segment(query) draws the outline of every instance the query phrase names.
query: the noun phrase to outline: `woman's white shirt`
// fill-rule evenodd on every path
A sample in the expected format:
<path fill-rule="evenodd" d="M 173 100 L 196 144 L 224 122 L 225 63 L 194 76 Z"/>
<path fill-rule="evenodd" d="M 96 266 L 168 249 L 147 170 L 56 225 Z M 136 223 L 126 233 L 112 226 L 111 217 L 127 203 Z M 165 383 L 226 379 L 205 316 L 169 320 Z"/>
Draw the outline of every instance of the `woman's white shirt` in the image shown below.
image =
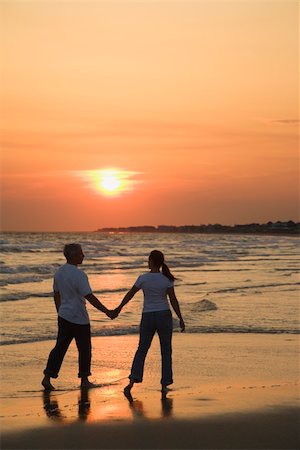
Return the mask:
<path fill-rule="evenodd" d="M 143 313 L 148 312 L 162 311 L 170 309 L 167 297 L 167 289 L 174 286 L 173 282 L 160 272 L 147 272 L 147 273 L 140 275 L 137 279 L 135 283 L 136 287 L 143 290 L 144 298 Z"/>

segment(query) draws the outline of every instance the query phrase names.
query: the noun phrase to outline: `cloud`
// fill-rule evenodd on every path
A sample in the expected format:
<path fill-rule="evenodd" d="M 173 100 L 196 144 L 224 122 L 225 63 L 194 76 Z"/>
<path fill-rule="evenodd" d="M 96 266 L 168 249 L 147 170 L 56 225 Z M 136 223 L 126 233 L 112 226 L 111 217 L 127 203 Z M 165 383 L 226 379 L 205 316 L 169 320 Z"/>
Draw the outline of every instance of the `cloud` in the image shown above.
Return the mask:
<path fill-rule="evenodd" d="M 273 120 L 269 121 L 272 123 L 285 124 L 296 124 L 300 123 L 300 120 L 296 119 L 275 119 L 277 120 Z"/>

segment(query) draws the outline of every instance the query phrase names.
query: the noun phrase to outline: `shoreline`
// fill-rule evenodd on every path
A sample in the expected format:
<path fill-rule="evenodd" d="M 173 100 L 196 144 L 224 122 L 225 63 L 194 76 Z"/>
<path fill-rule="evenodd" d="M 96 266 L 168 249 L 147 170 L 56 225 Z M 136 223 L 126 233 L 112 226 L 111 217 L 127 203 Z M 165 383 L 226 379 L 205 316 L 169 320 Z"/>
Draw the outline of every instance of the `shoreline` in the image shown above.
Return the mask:
<path fill-rule="evenodd" d="M 289 338 L 300 336 L 300 329 L 294 330 L 276 330 L 268 331 L 264 330 L 260 331 L 257 329 L 249 328 L 244 330 L 238 329 L 238 331 L 221 329 L 212 328 L 210 329 L 204 329 L 200 331 L 186 330 L 184 335 L 210 336 L 218 335 L 233 336 L 284 336 Z M 22 345 L 30 345 L 48 343 L 55 344 L 56 340 L 56 334 L 51 338 L 45 338 L 29 341 L 0 342 L 0 350 L 8 347 Z M 123 334 L 118 333 L 118 330 L 114 331 L 111 331 L 111 334 L 104 332 L 102 334 L 92 330 L 92 339 L 103 338 L 113 338 L 132 337 L 139 338 L 138 324 L 137 326 L 137 331 Z M 173 337 L 181 334 L 180 329 L 173 329 Z"/>

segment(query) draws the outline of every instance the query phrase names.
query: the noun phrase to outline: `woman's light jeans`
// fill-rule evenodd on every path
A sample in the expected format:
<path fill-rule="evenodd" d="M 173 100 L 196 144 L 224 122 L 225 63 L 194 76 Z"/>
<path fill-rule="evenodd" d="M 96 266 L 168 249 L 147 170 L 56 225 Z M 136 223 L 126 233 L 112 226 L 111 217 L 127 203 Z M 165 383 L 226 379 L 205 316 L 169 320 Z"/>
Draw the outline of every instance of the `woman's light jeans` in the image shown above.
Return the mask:
<path fill-rule="evenodd" d="M 172 334 L 173 324 L 171 310 L 162 310 L 164 311 L 147 312 L 142 314 L 142 317 L 140 327 L 140 336 L 139 345 L 134 358 L 131 371 L 129 378 L 136 382 L 142 382 L 143 378 L 144 367 L 145 359 L 155 333 L 157 330 L 160 342 L 162 362 L 162 371 L 161 384 L 165 386 L 169 385 L 173 383 L 172 368 Z"/>

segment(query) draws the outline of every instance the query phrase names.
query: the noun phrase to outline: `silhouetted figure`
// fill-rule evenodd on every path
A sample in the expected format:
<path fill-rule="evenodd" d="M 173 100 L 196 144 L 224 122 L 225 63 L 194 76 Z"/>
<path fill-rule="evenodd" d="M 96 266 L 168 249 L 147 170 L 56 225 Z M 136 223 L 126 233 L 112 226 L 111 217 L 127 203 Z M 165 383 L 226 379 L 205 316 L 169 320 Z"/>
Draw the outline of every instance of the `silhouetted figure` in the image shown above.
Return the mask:
<path fill-rule="evenodd" d="M 125 396 L 129 395 L 134 383 L 142 383 L 145 359 L 155 333 L 157 332 L 159 337 L 161 349 L 162 363 L 162 374 L 161 378 L 162 392 L 167 392 L 167 386 L 173 383 L 172 364 L 172 344 L 171 346 L 173 325 L 172 316 L 167 297 L 168 296 L 171 304 L 180 321 L 181 332 L 185 330 L 185 326 L 174 290 L 174 282 L 175 278 L 171 273 L 168 267 L 164 262 L 164 254 L 158 250 L 154 250 L 149 254 L 148 266 L 151 271 L 139 276 L 132 288 L 127 292 L 118 308 L 114 309 L 118 315 L 122 309 L 134 296 L 142 288 L 144 295 L 144 301 L 142 317 L 140 325 L 140 336 L 139 345 L 132 364 L 131 373 L 129 377 L 130 382 L 124 390 Z"/>
<path fill-rule="evenodd" d="M 82 264 L 84 256 L 81 246 L 75 243 L 65 245 L 64 252 L 67 262 L 56 271 L 54 278 L 54 298 L 56 309 L 58 313 L 58 332 L 56 345 L 50 353 L 42 382 L 43 387 L 47 390 L 51 390 L 55 389 L 51 383 L 49 378 L 57 378 L 65 355 L 74 337 L 75 339 L 79 354 L 79 370 L 78 377 L 81 378 L 81 386 L 87 388 L 97 386 L 89 381 L 91 362 L 91 336 L 89 316 L 86 307 L 86 299 L 96 308 L 112 319 L 117 314 L 108 310 L 93 294 L 86 274 L 81 270 L 79 270 L 77 266 Z"/>

